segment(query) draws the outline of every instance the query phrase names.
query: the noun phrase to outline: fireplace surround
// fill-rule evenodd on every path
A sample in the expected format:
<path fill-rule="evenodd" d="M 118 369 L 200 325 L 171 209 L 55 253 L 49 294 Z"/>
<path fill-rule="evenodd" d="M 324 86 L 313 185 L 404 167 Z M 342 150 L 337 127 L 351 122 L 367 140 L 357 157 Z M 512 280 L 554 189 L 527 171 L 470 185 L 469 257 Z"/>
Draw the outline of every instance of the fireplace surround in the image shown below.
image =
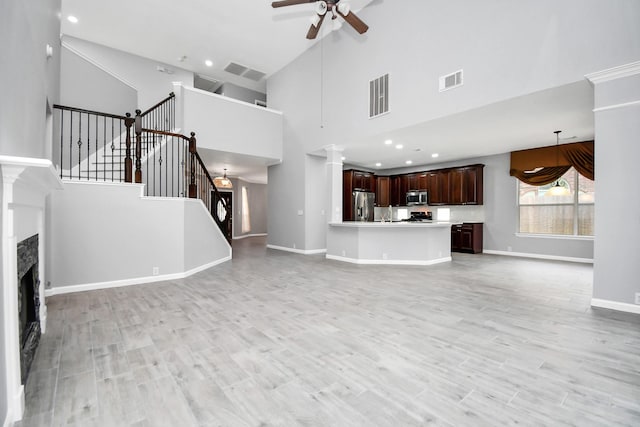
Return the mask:
<path fill-rule="evenodd" d="M 38 233 L 18 243 L 17 248 L 17 269 L 19 334 L 21 377 L 21 383 L 25 384 L 41 335 L 40 320 L 39 264 L 38 260 L 39 244 Z"/>
<path fill-rule="evenodd" d="M 24 410 L 24 383 L 40 334 L 45 334 L 47 313 L 43 285 L 47 279 L 46 259 L 47 213 L 47 195 L 56 190 L 62 189 L 62 183 L 50 160 L 0 155 L 0 166 L 2 190 L 0 194 L 2 226 L 1 240 L 2 246 L 2 285 L 0 289 L 2 293 L 0 312 L 4 329 L 3 337 L 4 361 L 0 366 L 4 371 L 6 387 L 0 394 L 5 401 L 1 404 L 7 409 L 5 422 L 11 425 L 22 418 Z"/>

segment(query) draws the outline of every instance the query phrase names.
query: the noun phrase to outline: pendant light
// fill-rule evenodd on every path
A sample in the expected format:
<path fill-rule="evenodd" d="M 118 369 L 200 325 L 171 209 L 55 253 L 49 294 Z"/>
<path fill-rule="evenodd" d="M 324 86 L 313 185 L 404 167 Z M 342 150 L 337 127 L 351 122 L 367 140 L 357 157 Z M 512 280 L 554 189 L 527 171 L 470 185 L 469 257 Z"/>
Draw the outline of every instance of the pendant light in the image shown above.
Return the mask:
<path fill-rule="evenodd" d="M 558 179 L 552 187 L 548 190 L 548 194 L 552 196 L 565 196 L 569 195 L 569 190 L 565 187 L 560 184 L 560 179 Z M 559 135 L 561 130 L 554 131 L 557 140 L 556 147 L 556 166 L 559 166 Z"/>
<path fill-rule="evenodd" d="M 220 176 L 216 177 L 213 181 L 216 188 L 231 189 L 233 188 L 232 182 L 227 178 L 227 174 L 226 173 L 227 169 L 225 167 L 224 172 L 224 174 L 221 178 Z"/>

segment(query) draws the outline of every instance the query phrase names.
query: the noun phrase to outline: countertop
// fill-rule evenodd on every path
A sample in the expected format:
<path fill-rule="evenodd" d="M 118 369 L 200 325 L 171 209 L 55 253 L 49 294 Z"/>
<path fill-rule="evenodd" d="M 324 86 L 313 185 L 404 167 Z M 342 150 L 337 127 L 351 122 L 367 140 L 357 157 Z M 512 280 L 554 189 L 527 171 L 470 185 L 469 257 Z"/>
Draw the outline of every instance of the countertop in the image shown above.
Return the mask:
<path fill-rule="evenodd" d="M 405 221 L 397 222 L 374 222 L 352 221 L 344 221 L 346 222 L 335 223 L 331 223 L 328 225 L 335 227 L 346 227 L 369 228 L 419 228 L 450 227 L 453 222 L 434 221 L 412 222 Z"/>

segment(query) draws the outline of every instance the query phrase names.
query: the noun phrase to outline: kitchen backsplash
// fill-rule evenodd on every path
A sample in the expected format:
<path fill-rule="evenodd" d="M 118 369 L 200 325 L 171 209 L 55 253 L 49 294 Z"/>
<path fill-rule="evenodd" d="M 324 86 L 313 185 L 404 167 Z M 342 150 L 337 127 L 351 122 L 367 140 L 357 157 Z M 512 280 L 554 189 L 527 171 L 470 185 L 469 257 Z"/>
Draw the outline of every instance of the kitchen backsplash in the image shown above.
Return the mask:
<path fill-rule="evenodd" d="M 393 216 L 391 220 L 396 221 L 408 218 L 411 212 L 416 212 L 420 211 L 425 212 L 432 212 L 433 219 L 437 220 L 455 222 L 484 222 L 484 206 L 412 206 L 408 207 L 392 207 Z M 383 216 L 385 221 L 389 220 L 389 207 L 374 207 L 374 221 L 381 221 Z"/>

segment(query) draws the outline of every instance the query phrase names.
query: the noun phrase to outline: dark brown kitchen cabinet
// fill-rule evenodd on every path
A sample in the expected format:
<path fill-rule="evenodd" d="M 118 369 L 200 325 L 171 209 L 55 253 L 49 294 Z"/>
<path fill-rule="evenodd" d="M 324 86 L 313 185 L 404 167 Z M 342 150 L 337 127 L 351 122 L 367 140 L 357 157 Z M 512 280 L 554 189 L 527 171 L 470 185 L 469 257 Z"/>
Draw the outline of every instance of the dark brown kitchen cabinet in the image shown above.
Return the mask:
<path fill-rule="evenodd" d="M 353 191 L 363 191 L 376 192 L 376 182 L 375 175 L 369 172 L 354 170 L 345 170 L 343 173 L 343 221 L 351 221 L 355 219 L 353 210 L 352 195 Z"/>
<path fill-rule="evenodd" d="M 348 171 L 352 173 L 352 189 L 360 191 L 375 191 L 375 181 L 373 173 L 352 170 L 354 171 Z"/>
<path fill-rule="evenodd" d="M 375 205 L 384 207 L 389 206 L 390 202 L 390 177 L 380 176 L 376 178 L 376 190 Z"/>
<path fill-rule="evenodd" d="M 450 203 L 449 184 L 449 170 L 438 170 L 427 172 L 426 176 L 428 196 L 428 205 L 446 205 Z"/>
<path fill-rule="evenodd" d="M 420 190 L 427 190 L 427 175 L 426 171 L 421 173 L 415 173 L 407 175 L 407 191 Z"/>
<path fill-rule="evenodd" d="M 449 200 L 448 204 L 455 205 L 476 205 L 483 204 L 483 165 L 473 165 L 464 167 L 449 169 Z"/>
<path fill-rule="evenodd" d="M 451 230 L 451 252 L 481 253 L 483 246 L 483 223 L 465 223 L 461 224 L 453 224 Z"/>
<path fill-rule="evenodd" d="M 404 204 L 404 200 L 401 200 L 400 193 L 400 176 L 389 176 L 390 186 L 390 199 L 389 201 L 392 206 L 400 206 Z"/>

